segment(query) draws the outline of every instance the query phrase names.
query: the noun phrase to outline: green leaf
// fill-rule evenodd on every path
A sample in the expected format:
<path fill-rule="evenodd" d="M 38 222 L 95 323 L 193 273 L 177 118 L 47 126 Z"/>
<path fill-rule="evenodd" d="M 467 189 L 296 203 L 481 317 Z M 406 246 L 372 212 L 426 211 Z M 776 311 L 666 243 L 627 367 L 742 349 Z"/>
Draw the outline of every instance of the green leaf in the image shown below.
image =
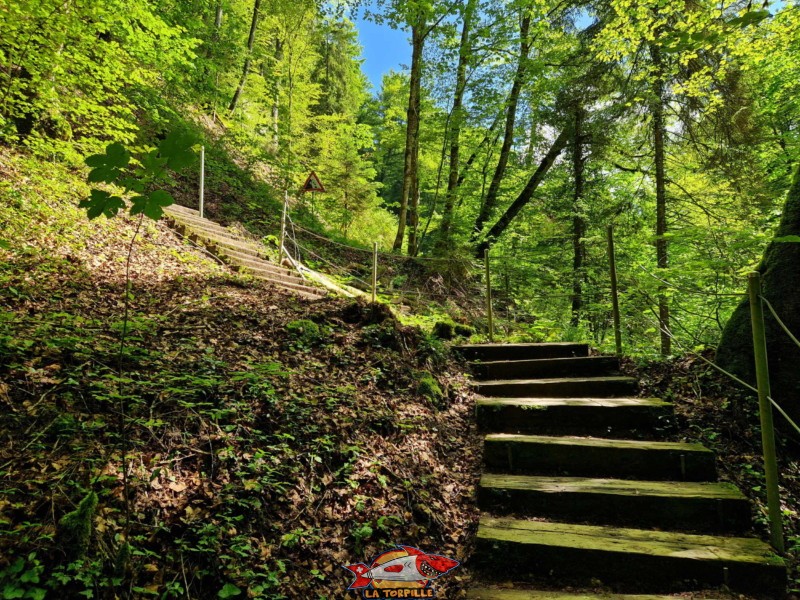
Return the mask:
<path fill-rule="evenodd" d="M 228 598 L 240 595 L 241 593 L 241 589 L 234 585 L 230 583 L 226 583 L 223 588 L 219 591 L 218 596 L 220 598 Z"/>
<path fill-rule="evenodd" d="M 153 150 L 145 154 L 141 159 L 142 167 L 144 172 L 156 174 L 166 166 L 168 159 L 159 155 L 159 150 Z"/>
<path fill-rule="evenodd" d="M 27 596 L 33 600 L 43 600 L 46 596 L 46 590 L 41 588 L 32 588 L 27 591 Z"/>
<path fill-rule="evenodd" d="M 106 163 L 106 154 L 96 154 L 86 158 L 84 161 L 87 166 L 92 167 L 103 167 Z"/>
<path fill-rule="evenodd" d="M 9 250 L 11 249 L 11 244 L 7 240 L 1 239 L 0 240 L 0 249 Z"/>
<path fill-rule="evenodd" d="M 142 214 L 154 220 L 159 220 L 163 215 L 163 208 L 174 203 L 174 198 L 167 192 L 163 190 L 155 190 L 149 194 L 137 196 L 132 198 L 131 215 Z"/>
<path fill-rule="evenodd" d="M 750 11 L 738 17 L 731 19 L 727 23 L 732 26 L 737 26 L 743 28 L 749 25 L 758 23 L 771 16 L 770 10 L 763 9 L 761 10 Z"/>
<path fill-rule="evenodd" d="M 88 177 L 88 182 L 102 182 L 113 183 L 121 174 L 121 169 L 127 167 L 130 161 L 130 153 L 118 142 L 114 142 L 106 147 L 106 154 L 98 154 L 90 156 L 84 160 L 86 165 L 93 168 Z"/>
<path fill-rule="evenodd" d="M 794 235 L 789 235 L 787 236 L 783 236 L 777 237 L 773 239 L 774 242 L 785 243 L 800 242 L 800 236 Z"/>
<path fill-rule="evenodd" d="M 106 158 L 107 156 L 106 164 L 113 167 L 121 168 L 125 168 L 128 164 L 130 160 L 130 153 L 126 150 L 122 144 L 118 142 L 113 143 L 108 145 L 106 149 Z"/>
<path fill-rule="evenodd" d="M 88 182 L 93 183 L 104 182 L 113 184 L 121 173 L 121 170 L 105 166 L 94 168 L 87 177 Z"/>
<path fill-rule="evenodd" d="M 192 148 L 197 142 L 196 136 L 188 132 L 181 132 L 173 131 L 159 145 L 159 152 L 161 157 L 166 160 L 167 166 L 176 171 L 180 171 L 193 163 L 195 156 Z"/>
<path fill-rule="evenodd" d="M 21 588 L 15 586 L 17 585 L 9 584 L 4 587 L 3 592 L 3 599 L 8 599 L 23 598 L 25 594 L 25 589 Z"/>
<path fill-rule="evenodd" d="M 89 219 L 95 219 L 104 214 L 108 218 L 115 216 L 119 210 L 125 207 L 125 202 L 120 196 L 113 196 L 109 193 L 103 190 L 91 189 L 90 198 L 81 200 L 78 207 L 87 209 L 87 215 Z"/>

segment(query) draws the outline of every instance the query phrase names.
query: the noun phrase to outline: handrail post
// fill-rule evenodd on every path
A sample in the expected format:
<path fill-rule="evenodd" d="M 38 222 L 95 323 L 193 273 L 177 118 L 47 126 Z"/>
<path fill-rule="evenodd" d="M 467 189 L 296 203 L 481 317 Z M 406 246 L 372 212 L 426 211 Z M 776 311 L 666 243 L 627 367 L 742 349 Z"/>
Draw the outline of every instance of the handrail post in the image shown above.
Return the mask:
<path fill-rule="evenodd" d="M 608 254 L 610 270 L 612 305 L 616 352 L 617 356 L 622 356 L 622 346 L 621 333 L 620 316 L 618 295 L 617 278 L 613 232 L 613 225 L 607 225 Z"/>
<path fill-rule="evenodd" d="M 778 480 L 778 476 L 772 407 L 770 401 L 770 388 L 767 351 L 761 291 L 761 278 L 759 272 L 753 272 L 748 275 L 748 285 L 756 376 L 757 381 L 766 484 L 767 488 L 768 512 L 771 544 L 778 553 L 784 553 L 784 544 Z"/>
<path fill-rule="evenodd" d="M 378 258 L 378 243 L 374 241 L 373 246 L 373 261 L 372 284 L 372 304 L 376 303 L 377 293 L 377 280 Z"/>
<path fill-rule="evenodd" d="M 278 263 L 281 264 L 283 258 L 286 233 L 286 227 L 288 200 L 288 187 L 284 192 L 284 199 L 281 222 L 279 253 Z"/>
<path fill-rule="evenodd" d="M 205 148 L 203 144 L 200 149 L 200 173 L 199 196 L 199 214 L 200 218 L 204 218 L 204 192 L 205 170 Z"/>
<path fill-rule="evenodd" d="M 490 342 L 494 342 L 493 312 L 492 305 L 490 271 L 489 254 L 489 250 L 488 248 L 484 250 L 485 273 L 486 281 L 486 306 L 488 321 L 488 333 Z"/>

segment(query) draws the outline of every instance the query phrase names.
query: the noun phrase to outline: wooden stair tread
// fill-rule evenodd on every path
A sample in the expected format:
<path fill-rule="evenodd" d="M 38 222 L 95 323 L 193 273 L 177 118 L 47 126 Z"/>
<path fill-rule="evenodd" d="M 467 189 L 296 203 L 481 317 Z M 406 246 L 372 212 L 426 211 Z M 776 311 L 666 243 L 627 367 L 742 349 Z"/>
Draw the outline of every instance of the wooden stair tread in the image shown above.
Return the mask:
<path fill-rule="evenodd" d="M 210 220 L 199 217 L 198 211 L 177 205 L 172 205 L 166 211 L 172 222 L 186 228 L 188 234 L 194 235 L 203 240 L 206 245 L 214 245 L 218 247 L 217 255 L 227 258 L 228 264 L 245 269 L 253 278 L 292 292 L 301 297 L 312 300 L 322 299 L 327 295 L 327 291 L 309 284 L 303 279 L 289 270 L 267 260 L 256 244 L 240 237 L 232 231 Z"/>
<path fill-rule="evenodd" d="M 558 364 L 571 365 L 587 363 L 602 363 L 609 362 L 613 363 L 619 361 L 618 357 L 602 355 L 597 355 L 593 356 L 584 356 L 531 359 L 511 360 L 475 361 L 471 361 L 471 364 L 486 366 L 492 366 L 510 364 L 518 365 L 519 364 L 531 364 L 535 365 L 542 364 Z"/>
<path fill-rule="evenodd" d="M 543 343 L 493 343 L 471 344 L 463 344 L 454 346 L 459 349 L 473 349 L 496 348 L 508 348 L 512 349 L 527 348 L 541 348 L 556 347 L 556 348 L 585 346 L 588 344 L 577 342 L 545 342 Z"/>
<path fill-rule="evenodd" d="M 544 492 L 571 493 L 584 493 L 633 496 L 654 496 L 670 498 L 740 499 L 745 500 L 744 496 L 736 486 L 730 483 L 712 482 L 656 481 L 644 480 L 627 480 L 602 478 L 512 475 L 487 473 L 482 475 L 479 486 L 486 488 L 529 490 Z"/>
<path fill-rule="evenodd" d="M 540 378 L 534 379 L 524 378 L 493 380 L 487 380 L 473 384 L 482 387 L 486 387 L 494 385 L 523 384 L 528 384 L 541 385 L 557 383 L 584 383 L 591 382 L 595 383 L 608 382 L 621 382 L 634 384 L 637 380 L 635 378 L 624 376 L 598 376 L 594 377 L 572 377 Z"/>
<path fill-rule="evenodd" d="M 477 539 L 504 541 L 526 545 L 575 548 L 585 550 L 627 554 L 639 554 L 660 557 L 669 557 L 705 561 L 746 563 L 780 567 L 784 565 L 782 559 L 776 555 L 766 543 L 754 538 L 728 537 L 594 525 L 587 525 L 493 517 L 484 514 L 480 520 Z"/>
<path fill-rule="evenodd" d="M 583 398 L 573 397 L 553 397 L 513 398 L 491 397 L 477 397 L 475 403 L 481 406 L 513 406 L 528 407 L 532 409 L 552 407 L 593 407 L 616 408 L 645 407 L 661 408 L 672 407 L 672 403 L 656 398 L 622 397 L 605 398 L 601 397 L 587 397 Z"/>
<path fill-rule="evenodd" d="M 569 592 L 527 589 L 514 589 L 483 587 L 470 589 L 466 596 L 468 600 L 686 600 L 686 596 L 642 595 L 624 595 L 605 593 L 579 592 Z M 704 596 L 704 600 L 714 600 L 710 597 Z"/>
<path fill-rule="evenodd" d="M 660 451 L 665 450 L 688 452 L 697 452 L 705 454 L 712 454 L 711 450 L 698 443 L 621 439 L 614 439 L 590 437 L 558 436 L 548 436 L 502 433 L 492 433 L 485 436 L 486 441 L 526 443 L 557 445 L 582 446 L 589 448 L 610 448 Z"/>

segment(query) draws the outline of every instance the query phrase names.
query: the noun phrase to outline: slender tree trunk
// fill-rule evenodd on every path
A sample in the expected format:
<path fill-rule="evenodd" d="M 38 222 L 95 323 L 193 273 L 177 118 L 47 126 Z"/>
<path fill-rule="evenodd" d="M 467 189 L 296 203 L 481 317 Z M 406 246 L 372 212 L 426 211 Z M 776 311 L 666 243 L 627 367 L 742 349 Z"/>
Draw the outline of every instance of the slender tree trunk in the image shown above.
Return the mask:
<path fill-rule="evenodd" d="M 247 77 L 249 73 L 252 57 L 252 53 L 255 40 L 255 36 L 258 22 L 261 0 L 254 0 L 254 5 L 250 30 L 248 39 L 246 56 L 241 77 L 228 108 L 230 113 L 234 113 L 246 82 Z"/>
<path fill-rule="evenodd" d="M 469 171 L 481 150 L 491 141 L 492 145 L 494 145 L 500 135 L 492 136 L 493 133 L 500 121 L 499 116 L 495 118 L 492 124 L 486 132 L 482 140 L 474 150 L 465 163 L 459 174 L 456 187 L 460 187 L 465 179 Z"/>
<path fill-rule="evenodd" d="M 583 200 L 584 186 L 584 161 L 582 145 L 582 134 L 584 115 L 584 108 L 578 105 L 575 112 L 573 140 L 573 153 L 572 157 L 574 180 L 572 231 L 573 237 L 573 288 L 571 325 L 576 328 L 579 324 L 583 304 L 582 291 L 584 276 L 583 271 L 586 251 L 584 239 L 586 228 L 586 220 L 584 214 Z"/>
<path fill-rule="evenodd" d="M 450 146 L 447 190 L 440 228 L 437 252 L 442 254 L 451 246 L 451 230 L 457 191 L 459 184 L 460 154 L 460 139 L 461 129 L 464 121 L 463 104 L 463 98 L 466 86 L 466 73 L 470 52 L 469 40 L 472 21 L 478 0 L 467 0 L 462 15 L 463 22 L 460 43 L 452 112 L 452 121 L 450 133 Z"/>
<path fill-rule="evenodd" d="M 409 225 L 407 251 L 408 256 L 416 256 L 418 253 L 418 238 L 419 212 L 419 201 L 420 197 L 419 182 L 418 178 L 414 178 L 413 187 L 410 196 L 408 219 L 408 227 Z"/>
<path fill-rule="evenodd" d="M 649 49 L 656 75 L 653 84 L 651 110 L 653 132 L 656 197 L 656 246 L 657 268 L 662 269 L 668 268 L 668 244 L 665 236 L 667 232 L 666 205 L 666 185 L 664 139 L 665 128 L 664 121 L 664 91 L 663 66 L 660 48 L 652 43 Z M 671 354 L 670 322 L 669 301 L 662 286 L 659 290 L 658 302 L 661 345 L 661 354 L 665 356 Z"/>
<path fill-rule="evenodd" d="M 484 239 L 475 246 L 475 256 L 479 258 L 483 256 L 485 249 L 489 248 L 492 242 L 500 236 L 517 215 L 531 200 L 535 191 L 538 187 L 562 150 L 566 147 L 569 141 L 569 133 L 565 128 L 553 142 L 550 149 L 540 163 L 523 190 L 505 212 L 490 229 Z"/>
<path fill-rule="evenodd" d="M 271 111 L 272 115 L 272 131 L 273 137 L 272 144 L 274 153 L 277 154 L 279 151 L 280 136 L 279 135 L 279 114 L 280 102 L 281 82 L 279 78 L 275 82 L 275 86 Z M 283 41 L 279 39 L 275 39 L 275 57 L 276 65 L 283 61 Z"/>
<path fill-rule="evenodd" d="M 535 142 L 536 136 L 534 135 L 536 127 L 536 119 L 534 111 L 531 111 L 529 128 L 529 134 L 528 145 L 525 157 L 524 164 L 526 168 L 531 167 L 533 163 L 535 147 Z"/>
<path fill-rule="evenodd" d="M 531 16 L 527 14 L 522 17 L 520 27 L 520 51 L 518 63 L 508 102 L 504 136 L 496 168 L 485 199 L 474 225 L 473 240 L 477 240 L 482 232 L 484 225 L 491 215 L 496 205 L 501 183 L 506 169 L 514 137 L 514 131 L 520 92 L 525 79 L 528 58 L 531 46 L 529 35 Z"/>
<path fill-rule="evenodd" d="M 412 217 L 409 221 L 416 220 L 417 200 L 414 193 L 418 188 L 418 164 L 420 105 L 420 90 L 422 66 L 422 58 L 425 36 L 425 21 L 412 25 L 412 59 L 410 79 L 410 87 L 407 114 L 407 120 L 406 143 L 404 157 L 404 169 L 402 185 L 398 230 L 392 249 L 399 251 L 402 247 L 409 210 L 409 204 L 411 204 Z M 416 225 L 412 225 L 413 231 L 409 233 L 409 242 L 416 244 Z M 409 248 L 409 254 L 412 254 L 412 248 Z"/>
<path fill-rule="evenodd" d="M 223 18 L 223 7 L 221 2 L 218 2 L 216 6 L 215 13 L 215 36 L 221 27 Z"/>

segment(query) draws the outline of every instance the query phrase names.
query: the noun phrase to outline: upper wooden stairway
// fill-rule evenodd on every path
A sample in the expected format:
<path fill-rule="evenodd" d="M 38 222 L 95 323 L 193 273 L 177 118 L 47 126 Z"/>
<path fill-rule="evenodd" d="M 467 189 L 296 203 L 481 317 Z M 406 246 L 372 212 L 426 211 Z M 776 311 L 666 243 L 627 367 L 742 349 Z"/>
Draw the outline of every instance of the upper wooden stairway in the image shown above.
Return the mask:
<path fill-rule="evenodd" d="M 713 452 L 699 444 L 664 440 L 660 432 L 672 415 L 672 405 L 659 399 L 637 397 L 635 380 L 620 375 L 616 357 L 590 356 L 587 344 L 562 343 L 552 344 L 465 345 L 458 349 L 471 364 L 479 397 L 475 408 L 479 426 L 484 432 L 484 473 L 479 484 L 478 503 L 482 512 L 472 562 L 484 583 L 468 592 L 470 600 L 511 600 L 604 598 L 656 599 L 662 596 L 625 596 L 546 591 L 565 586 L 604 586 L 618 593 L 663 593 L 723 587 L 773 598 L 786 595 L 786 567 L 765 542 L 745 534 L 751 528 L 749 503 L 735 486 L 717 481 Z"/>
<path fill-rule="evenodd" d="M 269 261 L 262 248 L 233 231 L 199 215 L 199 211 L 175 204 L 165 208 L 165 219 L 169 225 L 183 235 L 205 246 L 207 250 L 234 269 L 246 271 L 256 279 L 261 280 L 305 298 L 313 300 L 323 298 L 326 294 L 325 290 L 315 286 L 302 278 L 295 272 Z"/>

